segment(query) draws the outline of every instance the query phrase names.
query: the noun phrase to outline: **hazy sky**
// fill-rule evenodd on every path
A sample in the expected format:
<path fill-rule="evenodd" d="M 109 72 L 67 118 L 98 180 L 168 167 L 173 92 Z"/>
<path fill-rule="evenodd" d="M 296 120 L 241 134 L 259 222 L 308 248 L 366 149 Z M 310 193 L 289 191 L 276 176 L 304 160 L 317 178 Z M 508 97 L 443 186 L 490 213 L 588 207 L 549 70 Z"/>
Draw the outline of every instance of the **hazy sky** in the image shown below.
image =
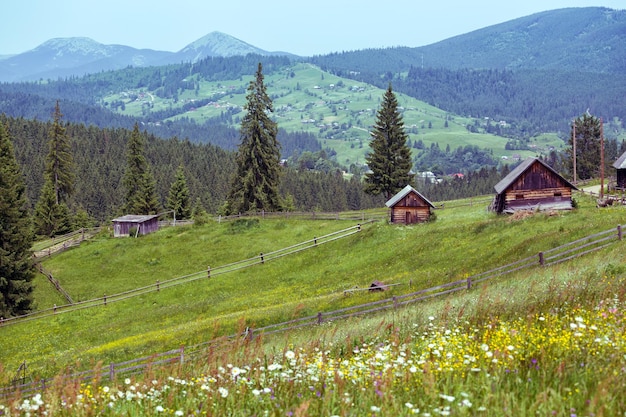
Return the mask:
<path fill-rule="evenodd" d="M 616 9 L 625 9 L 625 0 L 527 0 L 521 1 L 483 0 L 359 0 L 314 0 L 310 1 L 284 0 L 178 0 L 8 0 L 2 6 L 2 17 L 0 25 L 0 55 L 20 53 L 34 48 L 49 39 L 60 37 L 87 37 L 104 44 L 117 44 L 175 52 L 212 31 L 220 31 L 267 51 L 283 51 L 305 56 L 369 48 L 401 46 L 422 46 L 488 26 L 543 11 L 569 7 L 601 6 Z"/>

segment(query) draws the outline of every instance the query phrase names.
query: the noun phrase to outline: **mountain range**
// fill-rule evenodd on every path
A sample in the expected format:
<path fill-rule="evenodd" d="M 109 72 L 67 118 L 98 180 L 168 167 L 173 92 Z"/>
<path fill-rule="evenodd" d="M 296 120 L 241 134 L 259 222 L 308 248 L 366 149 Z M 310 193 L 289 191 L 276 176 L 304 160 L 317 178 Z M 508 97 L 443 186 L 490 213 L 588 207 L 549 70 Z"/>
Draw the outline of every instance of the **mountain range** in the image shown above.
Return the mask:
<path fill-rule="evenodd" d="M 340 67 L 342 58 L 349 57 L 350 66 L 363 54 L 364 66 L 385 65 L 391 71 L 405 70 L 407 66 L 457 69 L 464 68 L 550 69 L 618 73 L 626 73 L 626 11 L 597 7 L 567 8 L 538 13 L 460 35 L 426 46 L 413 48 L 401 47 L 358 51 L 321 56 L 322 63 L 332 62 L 335 68 Z M 268 52 L 222 32 L 212 32 L 176 52 L 138 49 L 122 45 L 105 45 L 84 37 L 52 39 L 29 51 L 17 55 L 0 57 L 0 82 L 11 82 L 62 78 L 130 67 L 142 67 L 194 62 L 209 57 L 244 56 L 248 54 L 273 55 L 297 56 L 288 52 Z"/>
<path fill-rule="evenodd" d="M 249 54 L 266 55 L 292 55 L 285 52 L 268 52 L 226 34 L 214 31 L 186 46 L 178 52 L 171 52 L 146 49 L 138 49 L 122 45 L 105 45 L 86 37 L 57 38 L 51 39 L 29 51 L 0 59 L 0 81 L 7 82 L 32 81 L 42 79 L 53 79 L 77 76 L 109 70 L 117 70 L 131 66 L 136 67 L 158 66 L 186 62 L 194 62 L 209 57 L 219 57 L 242 56 Z"/>

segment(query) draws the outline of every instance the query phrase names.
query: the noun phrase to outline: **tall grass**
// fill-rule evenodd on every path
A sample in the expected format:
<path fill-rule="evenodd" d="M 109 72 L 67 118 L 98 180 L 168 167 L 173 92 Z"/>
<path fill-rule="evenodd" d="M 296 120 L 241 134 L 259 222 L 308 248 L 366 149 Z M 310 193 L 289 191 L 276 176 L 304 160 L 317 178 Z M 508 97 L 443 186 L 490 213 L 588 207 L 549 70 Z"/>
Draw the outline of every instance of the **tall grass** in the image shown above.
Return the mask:
<path fill-rule="evenodd" d="M 168 390 L 168 401 L 130 403 L 101 396 L 101 413 L 153 414 L 158 406 L 187 415 L 200 406 L 173 393 L 191 388 L 191 382 L 212 377 L 230 392 L 222 398 L 214 381 L 202 407 L 225 406 L 208 412 L 217 416 L 229 408 L 231 415 L 261 414 L 266 410 L 272 415 L 360 415 L 364 413 L 409 414 L 414 408 L 397 406 L 404 400 L 413 405 L 423 402 L 420 413 L 446 413 L 446 407 L 469 411 L 456 404 L 466 399 L 476 406 L 504 411 L 494 403 L 521 401 L 523 383 L 491 378 L 494 374 L 504 378 L 515 369 L 526 372 L 518 362 L 503 370 L 494 366 L 479 376 L 472 371 L 434 374 L 432 357 L 420 360 L 425 341 L 450 332 L 485 341 L 502 325 L 532 340 L 535 326 L 522 327 L 540 314 L 554 318 L 549 329 L 568 330 L 565 320 L 580 317 L 591 322 L 595 311 L 603 311 L 614 323 L 606 333 L 617 350 L 595 356 L 613 370 L 623 368 L 624 354 L 619 355 L 623 331 L 622 317 L 607 310 L 623 303 L 624 256 L 617 243 L 616 248 L 560 266 L 536 270 L 502 278 L 459 297 L 435 301 L 384 316 L 334 324 L 270 339 L 258 338 L 254 343 L 219 352 L 207 352 L 200 361 L 156 377 L 154 385 L 149 378 L 101 384 L 97 381 L 72 391 L 81 400 L 107 386 L 109 391 L 124 388 Z M 387 296 L 455 280 L 614 226 L 623 218 L 623 207 L 596 210 L 590 201 L 580 200 L 580 210 L 556 215 L 540 214 L 516 221 L 487 213 L 484 207 L 463 207 L 441 210 L 435 223 L 404 227 L 376 223 L 355 236 L 223 277 L 218 277 L 94 309 L 79 311 L 1 328 L 1 358 L 4 381 L 10 380 L 21 361 L 27 361 L 32 379 L 53 374 L 76 363 L 82 369 L 206 341 L 248 325 L 255 327 L 318 311 L 326 311 L 374 300 L 380 294 L 360 293 L 345 297 L 342 289 L 368 285 L 374 279 L 408 284 L 395 287 Z M 202 254 L 220 252 L 224 263 L 309 239 L 312 230 L 319 235 L 346 226 L 330 222 L 261 221 L 254 227 L 235 231 L 227 224 L 164 230 L 155 235 L 130 241 L 103 237 L 47 261 L 47 269 L 58 268 L 53 275 L 66 287 L 84 288 L 97 294 L 109 285 L 95 266 L 70 279 L 68 264 L 89 265 L 97 251 L 103 268 L 114 256 L 127 259 L 125 268 L 133 268 L 136 284 L 155 278 L 155 268 L 138 261 L 137 252 L 158 253 L 159 264 L 177 270 L 176 265 L 208 264 Z M 310 363 L 322 351 L 319 369 L 333 368 L 321 378 L 329 386 L 345 377 L 335 373 L 338 363 L 354 360 L 364 373 L 363 381 L 343 381 L 344 388 L 333 387 L 333 396 L 316 395 L 321 386 L 306 378 L 298 389 L 295 379 L 277 380 L 272 390 L 286 394 L 279 402 L 284 405 L 274 410 L 272 399 L 259 403 L 253 389 L 264 391 L 264 379 L 242 388 L 240 377 L 230 382 L 228 371 L 235 367 L 262 375 L 275 360 L 284 368 L 284 361 L 301 357 Z M 402 356 L 399 346 L 414 346 L 403 354 L 424 366 L 403 376 L 392 360 L 382 371 L 354 358 L 356 346 L 376 357 L 381 347 Z M 611 379 L 599 364 L 588 376 L 573 366 L 568 381 L 587 377 L 586 399 L 602 384 L 595 376 Z M 551 389 L 562 396 L 565 390 L 549 385 L 548 373 L 536 384 L 534 395 L 543 395 Z M 541 369 L 557 372 L 561 365 L 555 352 Z M 561 351 L 568 365 L 584 353 Z M 492 388 L 509 384 L 508 398 Z M 337 392 L 348 393 L 354 406 L 347 404 Z M 607 388 L 609 397 L 621 385 L 612 383 Z M 286 350 L 294 351 L 295 358 L 284 358 Z M 540 410 L 526 401 L 526 410 Z M 616 399 L 612 411 L 624 406 Z M 378 392 L 395 395 L 384 400 Z M 203 251 L 191 248 L 201 241 Z M 560 396 L 553 404 L 566 404 Z M 372 389 L 382 383 L 386 390 Z M 532 343 L 519 340 L 514 346 Z M 379 372 L 380 380 L 370 377 Z"/>

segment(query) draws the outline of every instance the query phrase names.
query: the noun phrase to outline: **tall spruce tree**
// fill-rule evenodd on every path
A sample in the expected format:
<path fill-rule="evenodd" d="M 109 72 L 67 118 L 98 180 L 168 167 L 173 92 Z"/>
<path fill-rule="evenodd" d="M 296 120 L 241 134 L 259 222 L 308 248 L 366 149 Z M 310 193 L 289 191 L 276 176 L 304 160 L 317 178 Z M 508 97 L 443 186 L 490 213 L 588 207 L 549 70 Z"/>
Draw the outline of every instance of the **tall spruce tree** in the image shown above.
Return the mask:
<path fill-rule="evenodd" d="M 32 281 L 34 274 L 31 247 L 34 241 L 31 218 L 28 212 L 24 181 L 16 160 L 10 137 L 3 123 L 0 123 L 0 317 L 10 317 L 24 314 L 30 311 L 32 302 Z"/>
<path fill-rule="evenodd" d="M 66 133 L 66 129 L 61 120 L 62 116 L 60 109 L 59 101 L 57 100 L 54 112 L 52 125 L 48 133 L 48 141 L 49 149 L 46 159 L 46 164 L 44 174 L 44 185 L 35 209 L 35 224 L 37 233 L 50 236 L 70 231 L 71 227 L 70 211 L 68 205 L 68 201 L 74 190 L 75 175 L 74 170 L 74 164 L 70 141 Z"/>
<path fill-rule="evenodd" d="M 601 120 L 587 112 L 575 120 L 572 129 L 575 133 L 576 147 L 576 175 L 577 179 L 584 180 L 599 176 L 601 161 Z M 570 134 L 570 147 L 568 151 L 570 155 L 570 159 L 567 164 L 572 170 L 573 177 L 573 144 L 574 134 Z"/>
<path fill-rule="evenodd" d="M 134 128 L 127 144 L 127 165 L 123 180 L 123 184 L 126 194 L 123 208 L 124 214 L 156 214 L 159 210 L 159 203 L 156 191 L 156 183 L 145 155 L 145 142 L 143 137 L 139 130 L 139 125 L 135 123 Z"/>
<path fill-rule="evenodd" d="M 370 132 L 372 139 L 370 143 L 371 151 L 365 158 L 370 171 L 365 174 L 364 192 L 373 195 L 384 195 L 387 200 L 397 192 L 412 182 L 414 175 L 411 171 L 412 163 L 410 149 L 407 144 L 408 136 L 404 129 L 404 123 L 398 108 L 398 103 L 390 83 L 388 88 L 384 95 L 382 104 L 377 113 L 377 118 L 372 132 Z"/>
<path fill-rule="evenodd" d="M 255 76 L 248 86 L 247 102 L 245 106 L 247 113 L 242 120 L 240 132 L 240 143 L 236 156 L 237 170 L 236 175 L 232 183 L 225 210 L 228 213 L 246 212 L 259 210 L 272 211 L 282 211 L 282 204 L 278 192 L 281 172 L 280 161 L 280 145 L 277 139 L 278 128 L 276 123 L 270 118 L 269 113 L 273 111 L 273 104 L 267 93 L 262 72 L 262 66 L 260 62 Z"/>
<path fill-rule="evenodd" d="M 176 178 L 170 188 L 167 203 L 167 209 L 174 211 L 176 219 L 189 219 L 191 212 L 189 191 L 186 180 L 182 164 L 176 171 Z"/>

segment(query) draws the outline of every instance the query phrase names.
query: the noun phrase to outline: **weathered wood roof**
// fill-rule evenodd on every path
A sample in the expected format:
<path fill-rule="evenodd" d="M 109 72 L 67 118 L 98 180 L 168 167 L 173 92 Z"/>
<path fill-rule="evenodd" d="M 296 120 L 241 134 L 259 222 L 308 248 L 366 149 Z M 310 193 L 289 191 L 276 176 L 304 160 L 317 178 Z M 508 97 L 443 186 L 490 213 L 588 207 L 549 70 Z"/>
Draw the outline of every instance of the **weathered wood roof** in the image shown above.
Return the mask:
<path fill-rule="evenodd" d="M 619 169 L 626 169 L 626 152 L 624 152 L 616 161 L 613 165 L 614 168 Z"/>
<path fill-rule="evenodd" d="M 405 187 L 384 204 L 388 207 L 392 207 L 396 204 L 407 195 L 412 192 L 416 193 L 419 197 L 427 203 L 430 207 L 434 208 L 434 205 L 426 198 L 411 186 L 409 184 Z"/>
<path fill-rule="evenodd" d="M 158 215 L 126 215 L 121 217 L 113 219 L 112 222 L 116 222 L 137 223 L 143 223 L 154 218 L 158 217 Z"/>
<path fill-rule="evenodd" d="M 515 181 L 518 178 L 536 162 L 542 165 L 546 169 L 552 173 L 556 176 L 560 177 L 568 186 L 574 189 L 578 190 L 578 188 L 569 182 L 553 169 L 538 158 L 530 157 L 521 163 L 499 182 L 494 186 L 496 193 L 500 194 L 512 185 Z"/>

